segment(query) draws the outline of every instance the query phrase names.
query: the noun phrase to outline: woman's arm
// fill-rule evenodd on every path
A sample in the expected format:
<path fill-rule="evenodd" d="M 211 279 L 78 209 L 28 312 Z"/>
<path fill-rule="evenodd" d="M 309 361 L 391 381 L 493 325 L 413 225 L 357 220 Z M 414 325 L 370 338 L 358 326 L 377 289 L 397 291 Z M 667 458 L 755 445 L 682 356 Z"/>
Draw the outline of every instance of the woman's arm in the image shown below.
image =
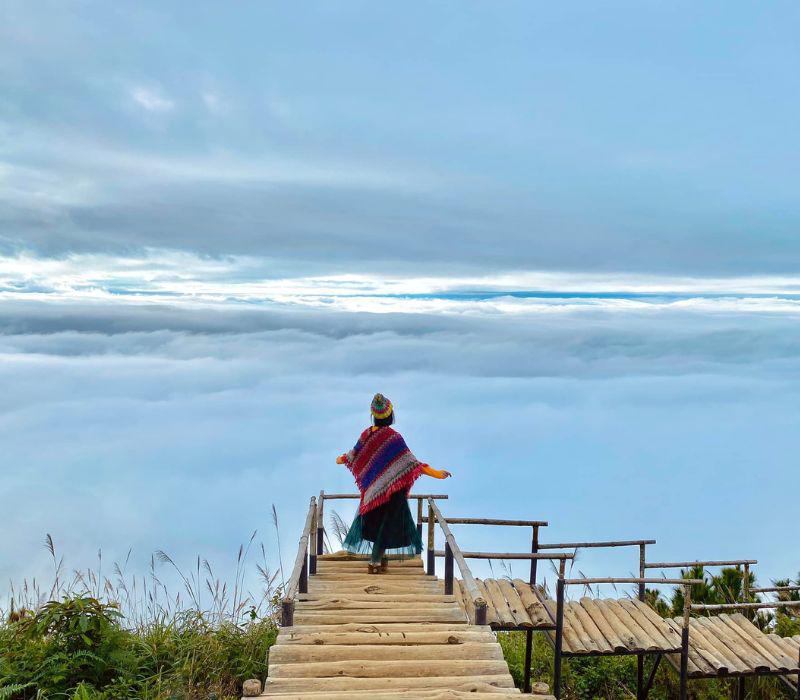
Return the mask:
<path fill-rule="evenodd" d="M 451 473 L 445 470 L 440 470 L 434 469 L 427 464 L 421 463 L 422 473 L 428 476 L 438 479 L 445 479 L 452 476 Z"/>

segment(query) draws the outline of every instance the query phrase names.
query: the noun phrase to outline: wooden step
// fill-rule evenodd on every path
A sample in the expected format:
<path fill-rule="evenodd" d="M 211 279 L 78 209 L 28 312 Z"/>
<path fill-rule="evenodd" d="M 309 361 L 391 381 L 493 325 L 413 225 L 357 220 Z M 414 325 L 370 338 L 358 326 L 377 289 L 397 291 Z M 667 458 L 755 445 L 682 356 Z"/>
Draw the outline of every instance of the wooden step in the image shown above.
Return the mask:
<path fill-rule="evenodd" d="M 446 630 L 419 632 L 413 631 L 349 632 L 319 632 L 297 633 L 290 631 L 282 631 L 278 639 L 278 645 L 300 645 L 304 644 L 325 645 L 358 645 L 362 644 L 373 645 L 456 645 L 474 642 L 489 644 L 496 644 L 496 639 L 493 633 L 487 629 L 469 626 L 462 626 Z"/>
<path fill-rule="evenodd" d="M 318 555 L 318 560 L 327 562 L 332 561 L 360 561 L 365 562 L 370 560 L 372 556 L 365 554 L 354 554 L 343 551 L 337 551 L 337 552 Z M 416 560 L 422 561 L 421 555 L 415 555 L 411 556 L 399 554 L 386 555 L 390 562 L 393 561 Z"/>
<path fill-rule="evenodd" d="M 408 622 L 449 622 L 454 623 L 467 622 L 463 610 L 455 605 L 450 608 L 417 608 L 397 609 L 393 608 L 378 610 L 309 610 L 297 609 L 294 616 L 295 625 L 314 624 L 341 624 L 355 622 L 377 623 Z"/>
<path fill-rule="evenodd" d="M 424 573 L 420 558 L 393 562 L 384 574 L 369 575 L 363 558 L 328 556 L 318 559 L 317 573 L 309 578 L 308 592 L 299 595 L 294 608 L 294 626 L 281 629 L 275 645 L 270 649 L 268 677 L 264 695 L 298 699 L 313 697 L 338 699 L 363 697 L 372 700 L 399 698 L 429 700 L 476 700 L 520 694 L 514 687 L 499 644 L 488 626 L 470 625 L 458 595 L 444 595 L 443 582 Z"/>
<path fill-rule="evenodd" d="M 482 643 L 455 644 L 419 646 L 361 645 L 303 645 L 291 644 L 287 645 L 277 644 L 269 650 L 269 664 L 299 663 L 308 664 L 336 661 L 397 661 L 417 660 L 424 663 L 445 660 L 503 660 L 503 654 L 499 645 Z"/>
<path fill-rule="evenodd" d="M 298 603 L 303 602 L 325 602 L 339 600 L 345 601 L 372 602 L 384 606 L 389 603 L 417 602 L 422 603 L 460 603 L 459 599 L 452 595 L 408 593 L 400 594 L 383 594 L 378 598 L 373 594 L 359 593 L 327 594 L 318 592 L 298 594 Z"/>
<path fill-rule="evenodd" d="M 355 661 L 338 661 L 302 664 L 269 664 L 269 676 L 276 679 L 283 678 L 393 678 L 460 676 L 477 675 L 499 675 L 508 674 L 508 667 L 503 660 L 449 660 L 435 661 L 425 664 L 415 660 L 396 660 L 386 661 L 359 660 Z"/>
<path fill-rule="evenodd" d="M 332 700 L 348 700 L 352 698 L 369 697 L 370 700 L 400 700 L 404 699 L 425 700 L 497 700 L 504 697 L 519 697 L 520 693 L 518 689 L 502 688 L 494 688 L 489 685 L 485 691 L 442 689 L 416 689 L 383 691 L 367 690 L 336 692 L 325 691 L 308 693 L 270 693 L 270 697 L 279 697 L 285 700 L 304 700 L 308 698 L 324 698 Z M 555 700 L 554 696 L 528 695 L 533 700 Z"/>
<path fill-rule="evenodd" d="M 443 623 L 423 621 L 424 622 L 383 622 L 379 623 L 363 622 L 357 623 L 349 622 L 336 625 L 322 624 L 296 624 L 292 627 L 283 629 L 282 634 L 289 630 L 293 634 L 302 634 L 319 632 L 330 633 L 358 632 L 363 633 L 394 633 L 429 632 L 449 632 L 456 628 L 466 626 L 458 624 L 455 625 L 451 622 Z M 487 627 L 476 627 L 469 624 L 469 629 L 491 629 Z"/>
<path fill-rule="evenodd" d="M 346 677 L 324 678 L 268 678 L 264 694 L 272 695 L 274 691 L 289 693 L 335 692 L 345 692 L 363 690 L 403 690 L 444 688 L 468 691 L 473 688 L 483 691 L 488 687 L 503 688 L 515 688 L 507 667 L 504 673 L 479 676 L 406 677 L 360 678 Z"/>
<path fill-rule="evenodd" d="M 333 560 L 322 558 L 318 558 L 317 562 L 318 566 L 318 570 L 325 569 L 331 569 L 366 568 L 369 562 L 367 559 L 357 560 Z M 423 568 L 423 562 L 419 557 L 414 559 L 396 560 L 390 560 L 388 564 L 389 569 L 393 570 L 397 568 Z"/>

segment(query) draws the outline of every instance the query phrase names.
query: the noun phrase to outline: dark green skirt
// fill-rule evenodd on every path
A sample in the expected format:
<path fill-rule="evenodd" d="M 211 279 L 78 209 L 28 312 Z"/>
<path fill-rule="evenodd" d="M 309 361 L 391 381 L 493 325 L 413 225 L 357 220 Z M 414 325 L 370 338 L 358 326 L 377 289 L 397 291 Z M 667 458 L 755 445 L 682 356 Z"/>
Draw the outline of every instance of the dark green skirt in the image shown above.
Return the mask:
<path fill-rule="evenodd" d="M 422 542 L 408 505 L 407 495 L 404 490 L 392 495 L 388 501 L 363 515 L 357 515 L 343 544 L 345 550 L 355 554 L 370 554 L 373 562 L 377 563 L 383 554 L 396 554 L 408 556 L 420 555 L 422 548 Z"/>

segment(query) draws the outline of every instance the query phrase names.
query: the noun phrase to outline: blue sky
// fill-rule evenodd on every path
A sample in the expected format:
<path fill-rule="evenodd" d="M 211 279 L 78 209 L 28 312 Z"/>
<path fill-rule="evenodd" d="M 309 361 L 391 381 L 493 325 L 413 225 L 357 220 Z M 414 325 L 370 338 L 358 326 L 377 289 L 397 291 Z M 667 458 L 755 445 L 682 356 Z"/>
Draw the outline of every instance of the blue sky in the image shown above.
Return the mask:
<path fill-rule="evenodd" d="M 789 2 L 420 3 L 393 8 L 384 3 L 119 3 L 11 1 L 0 9 L 0 433 L 4 450 L 0 482 L 8 508 L 0 528 L 0 581 L 41 573 L 47 562 L 40 541 L 50 531 L 76 567 L 91 561 L 100 546 L 112 560 L 132 548 L 142 569 L 156 548 L 189 563 L 198 554 L 226 563 L 255 528 L 270 543 L 269 504 L 278 503 L 284 542 L 293 540 L 311 493 L 351 489 L 349 475 L 332 461 L 363 429 L 372 392 L 383 391 L 398 405 L 399 426 L 419 457 L 452 471 L 448 512 L 549 518 L 555 539 L 655 537 L 660 558 L 759 557 L 763 580 L 797 573 L 796 552 L 775 534 L 789 532 L 800 479 L 795 466 L 800 380 L 800 235 L 798 6 Z M 593 553 L 578 564 L 585 572 L 628 574 L 636 561 Z M 488 549 L 494 533 L 463 532 Z"/>

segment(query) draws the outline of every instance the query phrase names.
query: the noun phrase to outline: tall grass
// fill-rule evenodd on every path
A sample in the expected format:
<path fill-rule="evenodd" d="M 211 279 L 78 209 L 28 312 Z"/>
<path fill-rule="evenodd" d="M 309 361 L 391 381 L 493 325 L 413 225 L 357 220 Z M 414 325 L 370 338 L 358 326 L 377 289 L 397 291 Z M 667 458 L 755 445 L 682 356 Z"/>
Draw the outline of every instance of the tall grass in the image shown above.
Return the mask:
<path fill-rule="evenodd" d="M 256 542 L 256 531 L 238 550 L 234 571 L 229 579 L 219 576 L 210 562 L 198 556 L 189 569 L 182 568 L 168 553 L 160 550 L 150 557 L 147 573 L 140 575 L 129 573 L 131 551 L 123 561 L 107 565 L 100 550 L 94 567 L 68 571 L 52 537 L 48 533 L 44 542 L 53 565 L 47 582 L 34 578 L 11 585 L 6 602 L 0 605 L 0 700 L 67 698 L 113 699 L 120 698 L 149 698 L 156 700 L 179 698 L 239 698 L 242 682 L 249 677 L 265 677 L 267 652 L 277 635 L 277 613 L 282 584 L 276 582 L 282 567 L 273 573 L 268 565 L 266 546 Z M 257 585 L 252 588 L 246 584 L 255 567 Z"/>

